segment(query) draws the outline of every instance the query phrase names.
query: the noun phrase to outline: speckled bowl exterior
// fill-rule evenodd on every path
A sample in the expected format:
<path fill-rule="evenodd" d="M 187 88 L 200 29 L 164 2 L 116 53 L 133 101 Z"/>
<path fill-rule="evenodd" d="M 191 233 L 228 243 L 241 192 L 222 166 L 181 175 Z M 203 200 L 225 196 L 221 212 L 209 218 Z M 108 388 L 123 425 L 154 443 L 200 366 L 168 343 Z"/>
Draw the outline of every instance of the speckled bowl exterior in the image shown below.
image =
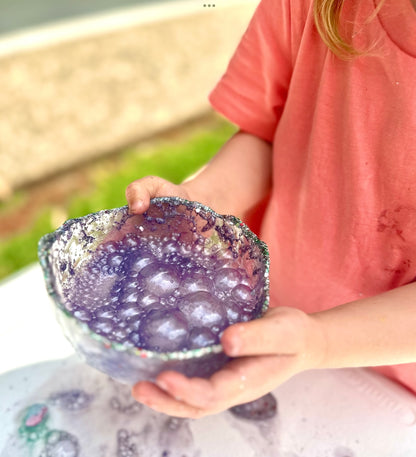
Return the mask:
<path fill-rule="evenodd" d="M 166 236 L 174 223 L 181 230 L 196 230 L 205 237 L 205 249 L 215 252 L 219 249 L 229 249 L 240 262 L 242 266 L 259 276 L 261 290 L 260 297 L 252 318 L 258 318 L 267 310 L 269 302 L 269 258 L 267 246 L 236 217 L 220 215 L 204 205 L 175 197 L 152 198 L 150 209 L 143 215 L 130 215 L 127 207 L 100 211 L 83 217 L 69 220 L 54 232 L 43 236 L 39 242 L 38 253 L 46 284 L 47 290 L 55 305 L 57 319 L 65 335 L 85 362 L 115 379 L 131 385 L 141 380 L 154 380 L 159 373 L 166 370 L 176 370 L 188 376 L 208 377 L 223 366 L 230 359 L 224 353 L 220 344 L 195 349 L 164 353 L 132 347 L 126 347 L 92 331 L 87 324 L 76 319 L 66 307 L 64 290 L 71 286 L 76 270 L 86 263 L 99 245 L 109 239 L 113 239 L 128 233 L 140 233 L 140 237 L 153 236 Z M 164 223 L 170 217 L 169 224 Z"/>

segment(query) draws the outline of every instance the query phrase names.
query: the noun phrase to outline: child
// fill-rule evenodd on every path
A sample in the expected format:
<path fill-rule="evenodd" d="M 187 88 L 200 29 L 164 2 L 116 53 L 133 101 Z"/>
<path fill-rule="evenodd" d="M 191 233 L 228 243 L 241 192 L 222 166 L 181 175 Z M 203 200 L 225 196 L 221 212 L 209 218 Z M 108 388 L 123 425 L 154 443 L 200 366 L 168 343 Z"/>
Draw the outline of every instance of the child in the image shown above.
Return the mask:
<path fill-rule="evenodd" d="M 223 333 L 222 342 L 225 352 L 237 358 L 209 379 L 188 379 L 179 373 L 167 372 L 160 374 L 155 384 L 143 382 L 132 388 L 135 399 L 172 416 L 201 417 L 259 397 L 305 369 L 370 366 L 416 392 L 416 202 L 416 0 L 262 0 L 225 74 L 209 97 L 214 108 L 240 127 L 240 131 L 227 142 L 215 157 L 198 175 L 178 186 L 156 177 L 147 177 L 131 183 L 126 192 L 131 212 L 141 213 L 147 208 L 151 197 L 175 195 L 207 204 L 218 212 L 238 215 L 249 222 L 249 216 L 261 201 L 267 202 L 259 233 L 269 246 L 271 257 L 271 308 L 264 318 L 230 327 Z"/>

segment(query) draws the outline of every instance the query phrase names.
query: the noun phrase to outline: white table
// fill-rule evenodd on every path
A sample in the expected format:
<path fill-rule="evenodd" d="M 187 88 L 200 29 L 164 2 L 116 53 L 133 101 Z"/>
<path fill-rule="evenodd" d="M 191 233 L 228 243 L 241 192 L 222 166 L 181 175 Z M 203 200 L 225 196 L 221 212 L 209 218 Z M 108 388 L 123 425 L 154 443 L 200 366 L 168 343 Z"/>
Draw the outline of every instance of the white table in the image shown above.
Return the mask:
<path fill-rule="evenodd" d="M 414 457 L 416 453 L 416 398 L 401 387 L 367 370 L 355 369 L 310 371 L 297 376 L 275 390 L 280 413 L 275 419 L 257 423 L 237 419 L 228 412 L 196 421 L 176 421 L 141 406 L 131 398 L 128 388 L 117 383 L 79 361 L 55 322 L 53 308 L 46 293 L 40 268 L 34 264 L 0 284 L 0 305 L 4 311 L 0 324 L 0 457 L 108 457 L 112 456 L 145 457 L 223 457 L 227 456 L 254 457 Z M 24 409 L 33 404 L 47 405 L 49 417 L 43 437 L 28 444 L 27 436 L 18 433 Z"/>

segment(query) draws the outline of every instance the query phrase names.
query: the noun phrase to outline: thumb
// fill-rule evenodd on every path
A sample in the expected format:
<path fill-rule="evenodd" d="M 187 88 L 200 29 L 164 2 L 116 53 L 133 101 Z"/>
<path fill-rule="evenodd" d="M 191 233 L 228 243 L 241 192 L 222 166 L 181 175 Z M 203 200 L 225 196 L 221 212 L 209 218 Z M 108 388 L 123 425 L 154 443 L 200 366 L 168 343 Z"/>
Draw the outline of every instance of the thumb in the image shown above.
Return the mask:
<path fill-rule="evenodd" d="M 227 328 L 224 332 L 221 341 L 225 352 L 231 356 L 276 355 L 293 355 L 303 351 L 308 341 L 313 330 L 313 322 L 307 314 L 295 308 L 281 307 L 269 309 L 264 317 L 248 322 L 235 324 Z"/>

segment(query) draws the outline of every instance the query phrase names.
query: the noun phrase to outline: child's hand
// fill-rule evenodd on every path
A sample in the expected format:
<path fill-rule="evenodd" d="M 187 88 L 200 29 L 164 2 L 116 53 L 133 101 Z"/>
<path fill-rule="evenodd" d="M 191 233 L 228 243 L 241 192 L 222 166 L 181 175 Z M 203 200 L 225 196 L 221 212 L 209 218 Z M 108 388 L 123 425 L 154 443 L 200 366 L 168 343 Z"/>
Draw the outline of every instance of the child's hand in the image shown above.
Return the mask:
<path fill-rule="evenodd" d="M 226 329 L 221 340 L 226 353 L 236 358 L 209 379 L 188 378 L 176 372 L 164 372 L 159 375 L 155 384 L 148 382 L 139 382 L 133 388 L 132 393 L 137 400 L 160 412 L 173 416 L 196 418 L 220 412 L 235 405 L 251 401 L 269 392 L 297 373 L 310 368 L 318 367 L 324 354 L 325 342 L 317 322 L 310 316 L 296 309 L 280 307 L 269 310 L 263 318 L 246 323 L 236 324 Z"/>
<path fill-rule="evenodd" d="M 140 214 L 147 210 L 150 203 L 150 199 L 156 197 L 175 196 L 190 200 L 190 195 L 184 185 L 176 185 L 159 177 L 153 176 L 147 176 L 129 184 L 126 190 L 126 196 L 130 212 L 136 214 Z"/>

